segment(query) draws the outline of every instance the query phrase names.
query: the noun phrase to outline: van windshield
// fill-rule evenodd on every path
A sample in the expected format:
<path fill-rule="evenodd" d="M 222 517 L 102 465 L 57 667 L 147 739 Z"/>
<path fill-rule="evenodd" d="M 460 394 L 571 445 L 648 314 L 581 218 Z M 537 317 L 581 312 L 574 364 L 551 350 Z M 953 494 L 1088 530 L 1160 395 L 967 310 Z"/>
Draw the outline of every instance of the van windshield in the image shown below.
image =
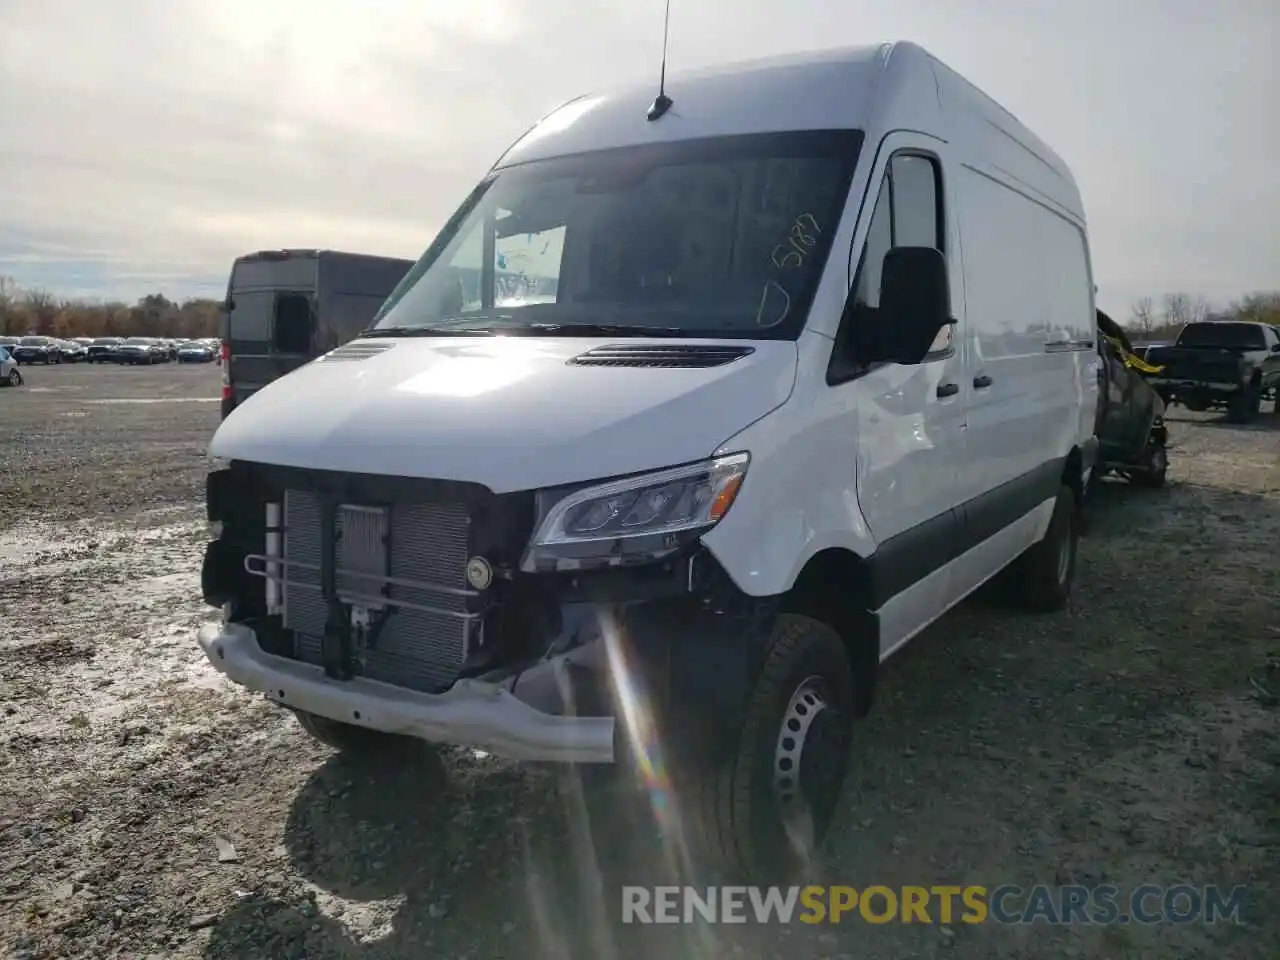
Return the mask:
<path fill-rule="evenodd" d="M 368 335 L 472 331 L 573 333 L 604 325 L 622 332 L 712 337 L 795 338 L 803 325 L 834 237 L 862 139 L 859 131 L 816 131 L 716 138 L 611 150 L 531 163 L 498 171 L 474 192 L 380 310 Z"/>

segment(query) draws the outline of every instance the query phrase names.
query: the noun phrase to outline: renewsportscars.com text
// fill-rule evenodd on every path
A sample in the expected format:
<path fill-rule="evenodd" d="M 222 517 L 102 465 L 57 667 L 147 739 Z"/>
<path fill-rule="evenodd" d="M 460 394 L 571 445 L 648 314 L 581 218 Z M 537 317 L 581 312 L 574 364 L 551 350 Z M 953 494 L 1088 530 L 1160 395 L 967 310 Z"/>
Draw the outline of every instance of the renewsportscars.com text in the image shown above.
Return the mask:
<path fill-rule="evenodd" d="M 855 888 L 851 886 L 735 887 L 623 886 L 620 917 L 623 923 L 660 924 L 700 923 L 833 924 L 841 922 L 951 924 L 1071 924 L 1240 923 L 1247 892 L 1243 886 L 1227 889 L 1211 886 L 1145 884 L 1124 893 L 1116 886 L 1037 885 L 1029 888 L 1015 886 L 947 885 Z"/>

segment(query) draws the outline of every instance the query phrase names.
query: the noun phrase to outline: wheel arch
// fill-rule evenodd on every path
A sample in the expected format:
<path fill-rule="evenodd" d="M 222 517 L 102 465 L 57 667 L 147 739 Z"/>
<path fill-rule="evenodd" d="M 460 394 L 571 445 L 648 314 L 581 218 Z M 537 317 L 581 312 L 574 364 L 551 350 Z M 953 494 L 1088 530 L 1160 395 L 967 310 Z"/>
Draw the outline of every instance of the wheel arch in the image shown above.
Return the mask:
<path fill-rule="evenodd" d="M 781 599 L 781 612 L 807 616 L 826 624 L 836 631 L 845 647 L 851 665 L 856 717 L 864 717 L 870 711 L 877 682 L 880 645 L 879 619 L 871 606 L 873 594 L 873 571 L 871 561 L 846 548 L 829 547 L 817 552 L 807 560 L 790 588 Z"/>

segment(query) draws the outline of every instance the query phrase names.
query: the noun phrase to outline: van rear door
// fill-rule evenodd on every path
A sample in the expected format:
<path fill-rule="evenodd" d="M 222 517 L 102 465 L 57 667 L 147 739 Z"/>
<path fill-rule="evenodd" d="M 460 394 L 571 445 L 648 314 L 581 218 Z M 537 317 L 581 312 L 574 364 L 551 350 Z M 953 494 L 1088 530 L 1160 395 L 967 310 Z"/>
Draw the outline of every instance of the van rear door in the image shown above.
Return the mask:
<path fill-rule="evenodd" d="M 317 256 L 314 252 L 295 253 L 286 251 L 276 254 L 257 254 L 238 259 L 233 267 L 226 305 L 226 324 L 223 338 L 228 359 L 224 375 L 228 386 L 223 404 L 223 416 L 259 389 L 312 359 L 314 355 L 312 343 L 316 325 Z"/>

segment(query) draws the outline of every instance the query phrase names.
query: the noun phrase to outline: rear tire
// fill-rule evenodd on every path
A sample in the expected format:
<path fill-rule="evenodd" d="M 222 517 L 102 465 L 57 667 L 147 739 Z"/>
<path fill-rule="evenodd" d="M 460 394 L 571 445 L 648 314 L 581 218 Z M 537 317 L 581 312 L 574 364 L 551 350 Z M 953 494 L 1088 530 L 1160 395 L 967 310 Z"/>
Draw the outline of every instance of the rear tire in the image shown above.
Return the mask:
<path fill-rule="evenodd" d="M 1228 406 L 1227 418 L 1231 422 L 1241 424 L 1251 423 L 1260 411 L 1261 405 L 1261 385 L 1257 382 L 1252 382 L 1249 386 L 1233 396 Z"/>
<path fill-rule="evenodd" d="M 1052 517 L 1044 537 L 1020 556 L 1011 567 L 1010 590 L 1020 606 L 1035 612 L 1055 612 L 1064 608 L 1068 602 L 1075 571 L 1079 536 L 1079 506 L 1074 490 L 1063 484 L 1059 489 Z"/>
<path fill-rule="evenodd" d="M 8 385 L 14 387 L 21 386 L 23 382 L 23 379 L 19 371 L 15 368 L 10 371 L 7 378 Z"/>
<path fill-rule="evenodd" d="M 1167 448 L 1162 444 L 1158 444 L 1150 450 L 1147 464 L 1144 468 L 1131 471 L 1129 475 L 1130 481 L 1136 485 L 1152 489 L 1157 489 L 1165 486 L 1168 466 Z"/>
<path fill-rule="evenodd" d="M 831 627 L 807 617 L 785 614 L 777 618 L 765 662 L 751 695 L 733 756 L 711 769 L 694 773 L 685 809 L 694 828 L 695 849 L 728 875 L 765 882 L 779 882 L 806 872 L 834 816 L 846 772 L 855 698 L 849 657 L 839 635 Z"/>

